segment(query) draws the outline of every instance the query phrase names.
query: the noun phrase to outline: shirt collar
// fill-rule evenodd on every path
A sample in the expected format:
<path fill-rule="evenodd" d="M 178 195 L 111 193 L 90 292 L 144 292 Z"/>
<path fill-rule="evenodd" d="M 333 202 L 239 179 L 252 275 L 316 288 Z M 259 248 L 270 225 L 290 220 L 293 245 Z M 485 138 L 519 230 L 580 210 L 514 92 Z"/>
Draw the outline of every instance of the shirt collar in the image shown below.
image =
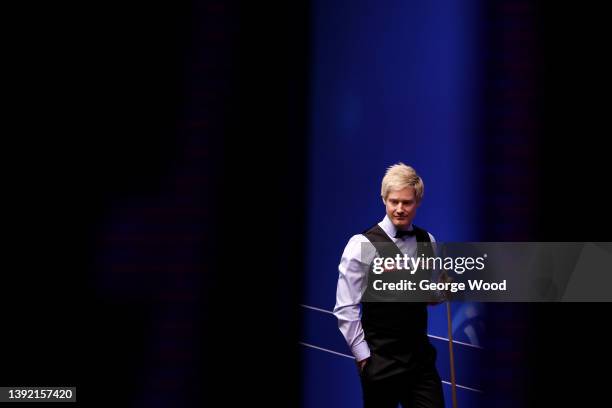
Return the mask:
<path fill-rule="evenodd" d="M 388 215 L 386 215 L 383 220 L 379 223 L 379 225 L 385 232 L 390 238 L 395 239 L 396 233 L 397 233 L 397 229 L 390 219 L 389 219 Z M 408 226 L 407 230 L 413 230 L 413 225 L 412 223 Z"/>

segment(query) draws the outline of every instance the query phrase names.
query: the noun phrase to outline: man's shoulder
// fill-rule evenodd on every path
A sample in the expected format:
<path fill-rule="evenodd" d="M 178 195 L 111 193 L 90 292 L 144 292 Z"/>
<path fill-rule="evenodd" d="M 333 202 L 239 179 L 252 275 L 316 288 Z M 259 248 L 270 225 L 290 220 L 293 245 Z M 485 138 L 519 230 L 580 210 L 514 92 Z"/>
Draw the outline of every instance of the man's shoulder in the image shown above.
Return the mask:
<path fill-rule="evenodd" d="M 425 233 L 429 236 L 429 240 L 433 243 L 434 242 L 436 242 L 435 239 L 434 235 L 426 229 L 420 226 L 413 224 L 413 228 L 416 230 L 420 230 L 421 232 L 425 234 Z"/>
<path fill-rule="evenodd" d="M 360 244 L 369 242 L 368 238 L 362 233 L 352 235 L 347 244 L 347 247 L 351 245 L 360 245 Z"/>
<path fill-rule="evenodd" d="M 370 242 L 368 235 L 371 235 L 372 233 L 385 232 L 380 226 L 380 221 L 364 229 L 359 233 L 352 235 L 348 242 L 350 244 L 358 244 Z"/>
<path fill-rule="evenodd" d="M 343 258 L 348 259 L 352 259 L 364 262 L 375 253 L 375 249 L 371 242 L 365 235 L 361 234 L 354 234 L 349 240 L 344 249 L 343 254 Z"/>
<path fill-rule="evenodd" d="M 355 234 L 349 239 L 345 247 L 345 253 L 349 252 L 353 252 L 354 253 L 359 252 L 363 245 L 366 244 L 370 244 L 370 240 L 363 234 Z"/>
<path fill-rule="evenodd" d="M 365 229 L 361 232 L 361 235 L 368 236 L 366 235 L 373 233 L 371 232 L 376 232 L 383 231 L 381 225 L 380 227 L 380 223 L 376 223 Z"/>

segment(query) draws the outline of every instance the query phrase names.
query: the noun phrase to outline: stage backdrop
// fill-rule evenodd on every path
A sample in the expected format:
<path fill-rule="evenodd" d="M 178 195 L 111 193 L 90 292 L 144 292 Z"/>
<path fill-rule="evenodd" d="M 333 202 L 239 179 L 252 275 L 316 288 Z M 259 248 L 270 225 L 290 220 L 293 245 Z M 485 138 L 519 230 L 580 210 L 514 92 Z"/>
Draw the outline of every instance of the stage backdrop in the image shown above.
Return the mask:
<path fill-rule="evenodd" d="M 380 196 L 380 183 L 387 167 L 400 161 L 415 167 L 425 182 L 425 197 L 414 223 L 430 231 L 438 241 L 461 241 L 478 240 L 478 148 L 481 62 L 478 35 L 479 6 L 476 1 L 386 1 L 382 3 L 363 1 L 320 1 L 313 1 L 312 15 L 311 76 L 307 259 L 304 298 L 301 306 L 303 319 L 302 347 L 304 368 L 303 385 L 304 407 L 361 407 L 361 391 L 354 361 L 331 313 L 334 306 L 340 256 L 349 238 L 383 219 L 385 212 Z M 452 304 L 459 406 L 475 406 L 481 397 L 482 373 L 478 368 L 483 352 L 481 306 L 473 304 Z M 446 308 L 442 305 L 430 308 L 429 336 L 438 353 L 438 368 L 442 378 L 447 407 L 451 404 Z"/>

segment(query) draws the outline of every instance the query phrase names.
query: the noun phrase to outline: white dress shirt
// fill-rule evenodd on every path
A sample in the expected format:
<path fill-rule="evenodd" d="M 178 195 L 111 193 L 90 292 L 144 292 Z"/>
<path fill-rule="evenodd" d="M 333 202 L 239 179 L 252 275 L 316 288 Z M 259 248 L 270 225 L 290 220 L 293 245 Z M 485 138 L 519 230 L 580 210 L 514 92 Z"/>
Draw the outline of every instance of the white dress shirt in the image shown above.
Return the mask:
<path fill-rule="evenodd" d="M 337 317 L 340 330 L 357 361 L 370 357 L 370 350 L 364 337 L 364 333 L 361 322 L 360 309 L 361 298 L 366 289 L 368 269 L 373 259 L 377 255 L 375 251 L 371 251 L 367 254 L 362 254 L 362 243 L 371 243 L 362 233 L 351 237 L 345 248 L 338 268 L 339 274 L 336 297 L 336 302 L 333 313 Z M 378 224 L 398 247 L 402 253 L 411 257 L 416 256 L 417 245 L 416 236 L 395 238 L 397 229 L 386 215 Z M 435 244 L 435 238 L 429 233 L 430 241 Z M 412 224 L 407 230 L 413 230 Z"/>

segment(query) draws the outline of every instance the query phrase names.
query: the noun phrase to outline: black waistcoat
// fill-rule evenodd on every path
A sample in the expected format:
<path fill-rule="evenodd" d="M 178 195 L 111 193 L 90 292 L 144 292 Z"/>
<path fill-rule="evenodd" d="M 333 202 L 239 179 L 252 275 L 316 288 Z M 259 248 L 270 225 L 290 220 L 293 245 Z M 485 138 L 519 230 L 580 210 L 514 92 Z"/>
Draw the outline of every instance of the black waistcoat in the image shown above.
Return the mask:
<path fill-rule="evenodd" d="M 371 265 L 368 274 L 368 285 L 362 301 L 362 314 L 361 319 L 366 341 L 372 353 L 371 360 L 367 365 L 363 375 L 372 380 L 385 378 L 394 375 L 417 370 L 427 364 L 433 364 L 435 360 L 435 350 L 428 341 L 427 332 L 427 304 L 402 301 L 390 302 L 388 298 L 384 301 L 376 301 L 376 294 L 370 283 L 379 276 L 372 273 Z M 378 224 L 363 233 L 373 245 L 381 257 L 394 257 L 398 254 L 403 255 L 398 248 Z M 426 231 L 413 225 L 417 242 L 417 255 L 428 257 L 434 256 L 429 235 Z"/>

